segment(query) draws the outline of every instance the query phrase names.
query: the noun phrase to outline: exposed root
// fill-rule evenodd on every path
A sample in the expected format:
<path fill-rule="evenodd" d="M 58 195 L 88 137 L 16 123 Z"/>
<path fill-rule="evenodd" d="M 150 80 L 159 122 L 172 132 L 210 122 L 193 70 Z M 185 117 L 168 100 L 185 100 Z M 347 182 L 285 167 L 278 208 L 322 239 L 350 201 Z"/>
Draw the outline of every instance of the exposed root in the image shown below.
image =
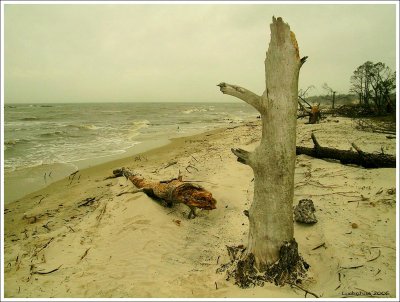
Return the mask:
<path fill-rule="evenodd" d="M 224 264 L 216 271 L 220 273 L 226 271 L 227 276 L 227 280 L 231 279 L 235 280 L 235 284 L 242 288 L 247 288 L 253 286 L 263 286 L 265 282 L 273 283 L 276 285 L 282 286 L 286 284 L 300 284 L 305 277 L 309 266 L 298 253 L 298 247 L 297 243 L 294 239 L 291 241 L 286 243 L 281 247 L 279 260 L 278 260 L 273 264 L 259 270 L 256 265 L 255 258 L 252 253 L 245 253 L 246 248 L 242 246 L 234 247 L 227 247 L 229 256 L 231 260 L 230 263 Z"/>

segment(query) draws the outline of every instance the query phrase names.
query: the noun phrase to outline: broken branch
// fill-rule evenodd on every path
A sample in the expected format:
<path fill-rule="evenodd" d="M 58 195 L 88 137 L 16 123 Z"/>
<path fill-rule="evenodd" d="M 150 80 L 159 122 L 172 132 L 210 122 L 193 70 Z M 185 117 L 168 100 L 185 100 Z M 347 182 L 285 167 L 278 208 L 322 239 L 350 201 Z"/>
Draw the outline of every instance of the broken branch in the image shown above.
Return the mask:
<path fill-rule="evenodd" d="M 264 111 L 262 104 L 262 98 L 258 95 L 246 89 L 236 85 L 231 85 L 223 82 L 219 84 L 216 86 L 220 86 L 220 90 L 223 94 L 227 94 L 238 98 L 242 100 L 251 105 L 260 112 L 260 113 Z"/>

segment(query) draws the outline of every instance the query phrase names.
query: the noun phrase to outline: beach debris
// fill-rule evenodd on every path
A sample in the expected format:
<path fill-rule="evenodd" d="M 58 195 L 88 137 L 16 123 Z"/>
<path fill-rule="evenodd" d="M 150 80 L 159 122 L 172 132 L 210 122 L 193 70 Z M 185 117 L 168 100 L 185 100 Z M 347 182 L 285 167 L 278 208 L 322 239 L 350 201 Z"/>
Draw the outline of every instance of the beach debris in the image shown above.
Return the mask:
<path fill-rule="evenodd" d="M 100 222 L 103 217 L 104 214 L 106 210 L 106 204 L 104 204 L 104 205 L 100 211 L 99 215 L 97 217 L 96 215 L 97 224 L 98 226 Z"/>
<path fill-rule="evenodd" d="M 37 222 L 38 220 L 42 215 L 41 214 L 35 215 L 37 214 L 29 213 L 28 212 L 23 214 L 23 219 L 28 221 L 29 224 L 33 224 Z"/>
<path fill-rule="evenodd" d="M 163 167 L 165 169 L 178 163 L 176 162 L 178 161 L 172 161 L 170 162 Z"/>
<path fill-rule="evenodd" d="M 89 197 L 85 199 L 78 203 L 78 207 L 86 206 L 90 206 L 91 205 L 96 201 L 96 197 Z"/>
<path fill-rule="evenodd" d="M 35 257 L 43 250 L 48 247 L 48 246 L 54 239 L 54 237 L 53 237 L 41 247 L 38 250 L 36 246 L 35 249 L 31 257 L 31 258 Z"/>
<path fill-rule="evenodd" d="M 48 221 L 48 222 L 41 226 L 44 228 L 48 230 L 49 231 L 51 231 L 49 227 L 48 228 L 48 224 L 52 221 Z"/>
<path fill-rule="evenodd" d="M 77 174 L 78 172 L 79 174 L 79 170 L 76 171 L 70 174 L 68 178 L 70 181 L 69 185 L 71 185 L 74 180 L 74 179 Z M 79 180 L 80 178 L 80 174 L 78 179 Z"/>
<path fill-rule="evenodd" d="M 313 248 L 312 249 L 312 250 L 316 250 L 322 247 L 326 248 L 325 242 L 321 243 L 323 244 L 320 244 L 317 246 Z"/>
<path fill-rule="evenodd" d="M 189 165 L 185 167 L 185 170 L 189 173 L 191 173 L 189 169 L 189 168 L 193 169 L 197 171 L 199 171 L 196 167 L 191 165 L 190 163 Z"/>
<path fill-rule="evenodd" d="M 62 264 L 56 268 L 49 271 L 38 270 L 35 269 L 35 265 L 31 265 L 31 274 L 38 274 L 43 275 L 52 273 L 60 269 L 62 265 Z"/>
<path fill-rule="evenodd" d="M 302 287 L 296 283 L 290 282 L 287 283 L 290 284 L 292 286 L 296 287 L 301 290 L 305 292 L 305 294 L 304 298 L 307 298 L 307 294 L 310 294 L 314 296 L 315 298 L 319 298 L 320 297 L 316 294 L 308 290 L 303 287 Z"/>
<path fill-rule="evenodd" d="M 46 195 L 41 197 L 37 204 L 40 204 L 43 199 L 49 196 L 49 194 Z"/>
<path fill-rule="evenodd" d="M 78 262 L 79 262 L 84 259 L 87 255 L 90 249 L 91 249 L 89 246 L 89 249 L 88 247 L 80 258 Z"/>
<path fill-rule="evenodd" d="M 387 194 L 392 195 L 396 194 L 396 188 L 391 188 L 387 190 Z"/>
<path fill-rule="evenodd" d="M 174 219 L 172 220 L 177 226 L 181 226 L 181 220 Z"/>
<path fill-rule="evenodd" d="M 212 194 L 200 186 L 192 183 L 182 181 L 182 177 L 174 178 L 170 180 L 156 182 L 146 180 L 139 175 L 128 170 L 128 169 L 123 168 L 112 171 L 114 175 L 123 175 L 133 183 L 137 188 L 142 189 L 145 194 L 154 199 L 161 201 L 165 206 L 170 207 L 177 203 L 181 203 L 187 205 L 190 209 L 188 217 L 190 219 L 196 217 L 195 209 L 198 208 L 206 210 L 211 210 L 216 208 L 216 201 L 212 196 Z"/>
<path fill-rule="evenodd" d="M 312 200 L 308 199 L 301 199 L 298 204 L 294 209 L 294 213 L 295 221 L 300 222 L 298 223 L 312 224 L 316 223 L 318 221 L 315 215 L 315 208 Z"/>
<path fill-rule="evenodd" d="M 358 228 L 358 224 L 357 223 L 353 223 L 352 222 L 351 227 L 354 229 Z"/>
<path fill-rule="evenodd" d="M 373 261 L 380 257 L 381 253 L 380 249 L 379 251 L 378 249 L 378 255 L 375 257 L 368 260 L 366 261 L 369 262 Z"/>
<path fill-rule="evenodd" d="M 296 146 L 296 154 L 298 155 L 302 154 L 317 158 L 324 159 L 332 159 L 339 160 L 343 164 L 351 164 L 361 166 L 367 168 L 396 168 L 396 157 L 393 155 L 379 153 L 379 154 L 372 153 L 368 153 L 363 151 L 357 146 L 352 142 L 352 147 L 357 151 L 347 150 L 341 150 L 333 148 L 321 147 L 316 138 L 314 133 L 310 134 L 314 144 L 314 147 L 312 148 Z"/>

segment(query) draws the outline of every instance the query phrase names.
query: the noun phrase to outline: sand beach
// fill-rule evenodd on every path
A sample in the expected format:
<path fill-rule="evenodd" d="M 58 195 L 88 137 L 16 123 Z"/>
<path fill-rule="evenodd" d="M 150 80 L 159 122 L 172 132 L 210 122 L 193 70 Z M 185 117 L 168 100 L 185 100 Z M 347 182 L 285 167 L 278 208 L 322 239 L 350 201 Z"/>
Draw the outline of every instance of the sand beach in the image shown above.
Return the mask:
<path fill-rule="evenodd" d="M 253 175 L 250 168 L 237 162 L 230 149 L 238 147 L 251 151 L 259 144 L 261 129 L 260 120 L 254 119 L 232 127 L 228 126 L 192 136 L 173 139 L 168 145 L 139 154 L 85 169 L 4 206 L 4 297 L 9 298 L 304 298 L 305 292 L 289 285 L 278 287 L 272 284 L 242 290 L 224 275 L 216 272 L 220 265 L 229 261 L 225 246 L 247 244 L 248 220 L 243 211 L 249 208 L 252 198 Z M 316 208 L 317 223 L 311 226 L 295 223 L 295 235 L 301 254 L 310 265 L 308 276 L 301 286 L 323 298 L 365 297 L 396 298 L 396 168 L 367 169 L 299 155 L 296 161 L 294 206 L 303 198 L 312 199 Z M 187 219 L 189 208 L 182 204 L 169 208 L 164 207 L 141 192 L 135 194 L 133 184 L 124 178 L 107 179 L 115 168 L 126 167 L 153 180 L 167 180 L 182 175 L 184 180 L 196 182 L 212 193 L 217 201 L 217 209 L 210 211 L 199 211 L 195 219 Z M 329 117 L 318 124 L 309 125 L 304 118 L 297 121 L 297 145 L 312 147 L 310 136 L 313 131 L 321 145 L 348 150 L 352 142 L 367 152 L 396 153 L 396 140 L 387 138 L 385 134 L 357 130 L 353 119 L 338 117 Z"/>

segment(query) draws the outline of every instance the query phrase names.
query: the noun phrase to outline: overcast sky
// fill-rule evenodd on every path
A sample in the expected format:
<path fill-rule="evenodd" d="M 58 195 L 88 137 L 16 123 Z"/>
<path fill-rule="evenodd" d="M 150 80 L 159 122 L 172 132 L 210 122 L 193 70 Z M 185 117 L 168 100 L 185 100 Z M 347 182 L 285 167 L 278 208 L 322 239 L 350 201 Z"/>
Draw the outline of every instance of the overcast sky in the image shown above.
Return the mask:
<path fill-rule="evenodd" d="M 233 97 L 222 95 L 216 85 L 222 81 L 243 86 L 259 94 L 264 91 L 264 61 L 270 38 L 269 26 L 273 16 L 282 16 L 296 35 L 301 56 L 310 56 L 300 73 L 299 88 L 316 85 L 311 94 L 323 93 L 321 86 L 325 82 L 339 93 L 348 93 L 350 77 L 355 69 L 367 60 L 386 63 L 394 72 L 396 65 L 396 6 L 392 4 L 381 5 L 375 4 L 307 4 L 264 4 L 144 5 L 131 4 L 99 5 L 72 4 L 68 5 L 23 5 L 5 4 L 4 9 L 5 101 L 9 103 L 28 102 L 90 102 L 123 101 L 231 101 Z"/>

